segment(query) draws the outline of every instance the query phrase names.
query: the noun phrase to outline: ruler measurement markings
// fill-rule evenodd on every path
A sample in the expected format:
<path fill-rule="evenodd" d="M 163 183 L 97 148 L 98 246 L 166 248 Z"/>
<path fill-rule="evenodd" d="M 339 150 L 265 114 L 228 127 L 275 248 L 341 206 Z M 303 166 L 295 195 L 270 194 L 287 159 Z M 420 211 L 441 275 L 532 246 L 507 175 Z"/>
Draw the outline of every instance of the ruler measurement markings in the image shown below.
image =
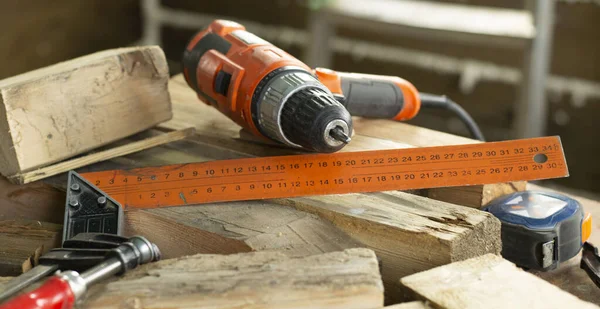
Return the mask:
<path fill-rule="evenodd" d="M 251 174 L 237 174 L 239 175 L 222 176 L 204 177 L 192 178 L 176 179 L 169 181 L 155 181 L 151 184 L 158 184 L 167 183 L 169 184 L 178 182 L 182 182 L 192 180 L 201 180 L 213 178 L 231 177 L 236 176 L 248 176 Z M 398 173 L 423 172 L 430 172 L 448 170 L 454 170 L 461 167 L 451 168 L 447 168 L 427 169 L 425 170 L 416 168 L 416 170 L 404 170 L 392 172 L 393 173 Z M 504 165 L 500 164 L 498 165 L 489 165 L 479 166 L 479 168 L 487 168 L 495 166 L 499 166 L 501 167 Z M 257 173 L 253 175 L 270 174 L 280 174 L 285 172 L 272 172 L 270 173 Z M 371 175 L 380 174 L 381 172 L 377 173 L 360 173 L 355 175 Z M 107 188 L 106 191 L 116 193 L 119 191 L 112 191 L 111 188 Z M 120 189 L 124 189 L 130 187 L 130 185 L 125 185 Z M 539 165 L 541 164 L 531 163 L 529 164 L 535 165 Z M 381 166 L 371 166 L 371 168 L 377 167 Z M 140 185 L 145 185 L 149 183 L 139 184 Z M 133 187 L 132 189 L 137 189 L 137 187 Z M 234 182 L 226 182 L 229 183 L 236 183 Z"/>
<path fill-rule="evenodd" d="M 180 187 L 157 189 L 151 189 L 139 191 L 127 191 L 130 192 L 148 192 L 160 190 L 164 191 L 167 190 L 177 190 L 188 189 L 198 187 L 204 187 L 226 185 L 235 185 L 249 183 L 271 182 L 284 181 L 289 181 L 289 179 L 281 178 L 280 179 L 256 180 L 241 182 L 227 182 L 221 183 L 201 184 L 197 184 L 192 186 Z M 383 174 L 391 175 L 396 174 L 402 175 L 403 174 L 413 174 L 417 173 L 437 172 L 441 170 L 437 169 L 433 169 L 431 170 L 424 170 L 416 172 L 408 171 L 388 172 Z M 479 174 L 475 173 L 452 175 L 448 175 L 446 176 L 462 178 L 460 177 L 485 176 L 484 174 Z M 381 173 L 375 173 L 373 174 L 359 174 L 351 176 L 350 178 L 369 175 L 384 175 Z M 334 178 L 330 178 L 326 179 L 319 179 L 325 182 L 325 180 L 329 181 L 329 185 L 335 184 L 333 183 Z M 291 186 L 288 188 L 303 187 L 302 181 L 297 181 L 299 185 Z M 445 176 L 428 176 L 420 178 L 442 178 Z M 315 181 L 315 185 L 320 185 L 316 180 L 312 179 L 308 181 Z M 471 172 L 477 171 L 477 168 L 473 168 Z M 377 182 L 377 178 L 373 178 L 373 182 Z M 340 185 L 345 183 L 338 183 L 335 185 Z M 352 184 L 352 182 L 345 182 L 348 184 Z M 442 169 L 445 170 L 455 170 L 453 169 Z M 411 180 L 410 178 L 401 180 Z M 124 192 L 114 192 L 118 194 Z M 468 171 L 467 169 L 462 171 Z M 394 178 L 390 178 L 392 181 Z M 397 177 L 396 180 L 400 180 Z M 482 167 L 478 169 L 484 168 Z"/>
<path fill-rule="evenodd" d="M 136 207 L 149 207 L 172 206 L 195 203 L 341 193 L 397 190 L 478 184 L 559 177 L 567 174 L 563 151 L 558 138 L 549 137 L 525 140 L 480 144 L 357 152 L 243 159 L 184 164 L 155 168 L 144 168 L 127 171 L 99 172 L 84 174 L 87 179 L 97 181 L 105 192 L 125 201 L 125 205 Z M 546 157 L 545 163 L 536 163 L 533 157 L 542 152 Z M 281 175 L 282 179 L 260 179 L 269 175 Z M 366 173 L 356 173 L 359 168 Z"/>
<path fill-rule="evenodd" d="M 463 162 L 467 160 L 471 161 L 476 160 L 487 160 L 490 158 L 476 158 L 478 159 L 470 158 L 472 159 L 452 160 L 439 160 L 424 162 L 426 161 L 419 161 L 410 163 L 402 164 L 388 164 L 366 163 L 362 163 L 368 165 L 364 166 L 354 167 L 357 168 L 369 168 L 379 166 L 387 166 L 406 165 L 425 164 L 429 163 L 431 164 L 438 163 L 459 162 Z M 240 174 L 215 176 L 195 177 L 193 179 L 204 179 L 223 177 L 241 176 L 248 175 L 272 174 L 275 173 L 284 173 L 285 168 L 282 168 L 282 171 L 278 172 L 254 173 L 244 173 Z M 528 155 L 524 155 L 519 157 L 511 157 L 497 158 L 500 159 L 528 159 L 532 157 Z M 153 175 L 149 177 L 147 176 L 144 178 L 148 179 L 154 177 L 161 177 L 157 175 Z M 237 169 L 242 167 L 228 167 L 231 169 Z M 187 178 L 179 179 L 183 181 L 191 178 Z M 135 177 L 136 173 L 132 173 L 131 176 Z M 389 159 L 395 159 L 395 157 L 389 157 Z M 375 158 L 380 160 L 385 158 Z M 281 166 L 286 165 L 282 163 Z M 189 170 L 185 170 L 185 171 L 189 172 Z M 198 172 L 194 170 L 193 172 Z M 180 169 L 183 167 L 179 167 Z"/>
<path fill-rule="evenodd" d="M 113 194 L 117 195 L 121 195 L 131 193 L 136 193 L 155 192 L 159 192 L 172 190 L 191 189 L 199 187 L 213 186 L 226 185 L 231 185 L 242 184 L 251 183 L 249 184 L 256 183 L 266 182 L 279 181 L 283 181 L 286 179 L 273 179 L 269 180 L 264 180 L 256 181 L 256 180 L 244 182 L 224 183 L 219 183 L 199 185 L 180 187 L 173 188 L 157 189 L 148 189 L 136 191 L 130 191 L 116 192 Z M 107 193 L 106 190 L 105 193 Z"/>

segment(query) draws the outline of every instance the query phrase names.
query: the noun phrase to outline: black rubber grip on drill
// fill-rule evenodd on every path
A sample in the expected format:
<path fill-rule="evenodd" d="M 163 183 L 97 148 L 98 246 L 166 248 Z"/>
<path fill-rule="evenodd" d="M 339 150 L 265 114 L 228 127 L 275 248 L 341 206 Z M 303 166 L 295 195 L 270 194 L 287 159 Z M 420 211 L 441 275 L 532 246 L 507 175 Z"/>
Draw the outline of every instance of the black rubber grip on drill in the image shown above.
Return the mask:
<path fill-rule="evenodd" d="M 341 85 L 344 98 L 343 103 L 351 115 L 372 118 L 384 118 L 388 119 L 393 118 L 401 111 L 404 105 L 404 98 L 401 90 L 397 85 L 390 81 L 362 78 L 357 78 L 346 76 L 341 76 Z"/>
<path fill-rule="evenodd" d="M 224 55 L 228 52 L 232 44 L 220 36 L 213 33 L 208 33 L 198 41 L 191 49 L 192 50 L 185 49 L 182 58 L 182 68 L 188 72 L 186 80 L 189 86 L 205 98 L 212 102 L 216 101 L 207 95 L 199 89 L 196 73 L 197 67 L 202 56 L 209 50 L 215 50 Z M 192 40 L 196 37 L 195 35 Z"/>
<path fill-rule="evenodd" d="M 345 108 L 330 95 L 321 89 L 309 87 L 300 90 L 291 95 L 283 107 L 281 117 L 281 125 L 284 135 L 292 142 L 299 145 L 317 152 L 334 152 L 339 150 L 345 146 L 343 143 L 336 147 L 332 147 L 326 143 L 323 138 L 325 128 L 333 120 L 339 119 L 345 122 L 348 126 L 349 132 L 352 132 L 352 123 L 351 116 Z"/>

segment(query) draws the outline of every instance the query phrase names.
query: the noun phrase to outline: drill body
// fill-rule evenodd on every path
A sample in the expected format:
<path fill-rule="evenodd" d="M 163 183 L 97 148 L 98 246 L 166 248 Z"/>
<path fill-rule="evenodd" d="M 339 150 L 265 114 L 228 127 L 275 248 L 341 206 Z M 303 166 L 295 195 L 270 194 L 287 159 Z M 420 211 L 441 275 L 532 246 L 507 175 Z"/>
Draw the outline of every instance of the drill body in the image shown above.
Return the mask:
<path fill-rule="evenodd" d="M 187 46 L 183 56 L 183 72 L 188 85 L 196 91 L 200 99 L 214 107 L 240 125 L 254 134 L 291 146 L 319 152 L 336 152 L 349 142 L 352 131 L 351 115 L 402 120 L 414 117 L 420 108 L 419 94 L 411 83 L 397 77 L 379 76 L 336 72 L 325 69 L 311 69 L 304 63 L 268 42 L 245 30 L 242 25 L 230 21 L 216 20 L 193 37 Z"/>

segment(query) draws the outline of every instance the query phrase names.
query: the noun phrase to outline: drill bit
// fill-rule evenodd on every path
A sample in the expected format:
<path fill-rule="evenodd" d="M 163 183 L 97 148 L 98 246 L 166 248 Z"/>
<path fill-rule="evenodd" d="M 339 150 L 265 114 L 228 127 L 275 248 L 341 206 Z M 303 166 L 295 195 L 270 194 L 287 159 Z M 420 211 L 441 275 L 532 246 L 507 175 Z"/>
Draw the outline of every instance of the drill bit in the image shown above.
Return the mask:
<path fill-rule="evenodd" d="M 336 127 L 332 129 L 331 129 L 329 133 L 331 137 L 346 144 L 348 144 L 351 140 L 351 138 L 345 133 L 341 127 Z"/>

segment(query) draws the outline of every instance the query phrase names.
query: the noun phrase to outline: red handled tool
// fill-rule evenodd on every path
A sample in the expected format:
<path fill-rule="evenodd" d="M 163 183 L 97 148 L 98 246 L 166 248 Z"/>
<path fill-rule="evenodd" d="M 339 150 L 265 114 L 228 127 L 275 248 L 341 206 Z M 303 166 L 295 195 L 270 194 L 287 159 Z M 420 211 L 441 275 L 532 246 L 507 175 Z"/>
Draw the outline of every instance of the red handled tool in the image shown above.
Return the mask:
<path fill-rule="evenodd" d="M 15 297 L 0 305 L 0 309 L 68 309 L 73 308 L 76 303 L 81 302 L 89 286 L 114 275 L 119 275 L 142 264 L 152 262 L 160 259 L 160 251 L 156 246 L 143 237 L 135 236 L 111 250 L 104 261 L 97 265 L 80 274 L 75 271 L 65 271 L 51 277 L 47 280 L 38 288 L 32 291 L 24 293 Z"/>

